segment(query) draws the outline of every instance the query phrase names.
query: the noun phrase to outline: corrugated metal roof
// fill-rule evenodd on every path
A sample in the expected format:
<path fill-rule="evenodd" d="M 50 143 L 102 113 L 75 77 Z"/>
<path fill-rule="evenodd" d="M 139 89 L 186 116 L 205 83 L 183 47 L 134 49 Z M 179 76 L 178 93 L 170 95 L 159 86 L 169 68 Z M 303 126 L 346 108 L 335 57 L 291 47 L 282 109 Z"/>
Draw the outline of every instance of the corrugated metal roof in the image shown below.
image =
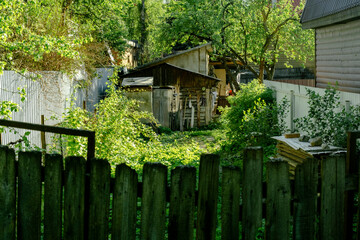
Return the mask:
<path fill-rule="evenodd" d="M 342 11 L 350 9 L 360 5 L 360 0 L 307 0 L 301 19 L 301 23 L 305 23 L 314 20 L 334 14 L 338 13 Z"/>
<path fill-rule="evenodd" d="M 135 73 L 143 71 L 149 69 L 153 68 L 160 65 L 164 66 L 168 66 L 172 68 L 178 69 L 192 74 L 196 75 L 213 80 L 217 81 L 221 81 L 220 79 L 207 75 L 197 72 L 193 71 L 183 68 L 176 66 L 172 64 L 166 63 L 162 63 L 160 64 L 151 66 L 147 66 L 140 68 L 142 69 L 137 68 L 130 72 L 122 75 L 119 75 L 120 78 L 125 78 L 131 76 Z"/>
<path fill-rule="evenodd" d="M 124 78 L 122 82 L 122 86 L 152 86 L 153 84 L 153 77 L 135 77 L 133 78 Z"/>

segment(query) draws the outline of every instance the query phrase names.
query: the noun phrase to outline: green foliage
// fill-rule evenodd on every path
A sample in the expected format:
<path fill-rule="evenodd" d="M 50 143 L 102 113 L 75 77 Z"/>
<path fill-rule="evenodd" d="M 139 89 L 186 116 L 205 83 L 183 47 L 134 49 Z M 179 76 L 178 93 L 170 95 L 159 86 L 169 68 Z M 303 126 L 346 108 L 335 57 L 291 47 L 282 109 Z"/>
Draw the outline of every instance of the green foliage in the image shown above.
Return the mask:
<path fill-rule="evenodd" d="M 314 35 L 312 30 L 302 30 L 301 25 L 299 20 L 304 1 L 301 1 L 300 5 L 296 7 L 293 6 L 293 1 L 285 0 L 273 1 L 269 0 L 263 1 L 258 0 L 250 1 L 244 1 L 222 0 L 218 1 L 198 0 L 181 0 L 179 1 L 171 1 L 168 7 L 168 12 L 167 21 L 163 22 L 161 35 L 159 35 L 159 41 L 170 48 L 177 44 L 197 45 L 206 42 L 211 42 L 214 47 L 214 57 L 223 60 L 227 57 L 231 57 L 234 62 L 240 61 L 242 66 L 249 70 L 262 80 L 262 74 L 266 71 L 268 75 L 268 79 L 271 79 L 274 72 L 276 62 L 278 61 L 280 54 L 282 54 L 290 59 L 294 59 L 303 62 L 314 56 Z"/>
<path fill-rule="evenodd" d="M 285 129 L 285 124 L 284 119 L 286 115 L 288 107 L 288 102 L 285 100 L 278 104 L 275 101 L 272 95 L 272 90 L 267 88 L 257 80 L 255 80 L 250 83 L 241 85 L 241 89 L 236 96 L 228 97 L 231 106 L 223 109 L 221 120 L 225 128 L 228 140 L 224 146 L 231 151 L 239 152 L 246 146 L 253 145 L 268 146 L 274 142 L 270 137 L 281 134 Z"/>
<path fill-rule="evenodd" d="M 15 0 L 3 0 L 0 4 L 0 75 L 3 70 L 54 71 L 62 71 L 71 76 L 79 69 L 85 67 L 90 77 L 95 66 L 110 64 L 108 50 L 114 50 L 121 53 L 124 49 L 127 31 L 123 19 L 126 15 L 124 9 L 130 0 L 112 0 L 90 1 L 78 0 L 72 1 L 54 0 L 33 0 L 29 1 Z"/>
<path fill-rule="evenodd" d="M 126 15 L 124 19 L 126 26 L 128 32 L 127 39 L 132 40 L 136 40 L 139 44 L 143 43 L 141 56 L 140 63 L 145 63 L 162 56 L 164 50 L 161 44 L 158 40 L 160 33 L 160 29 L 159 27 L 165 19 L 164 19 L 166 10 L 165 5 L 162 0 L 144 0 L 144 10 L 145 12 L 143 20 L 141 16 L 142 6 L 143 8 L 142 0 L 132 0 L 131 3 L 126 5 L 125 9 Z"/>
<path fill-rule="evenodd" d="M 73 65 L 75 59 L 79 58 L 79 47 L 86 41 L 86 37 L 78 35 L 78 36 L 71 35 L 69 30 L 61 19 L 61 5 L 59 1 L 37 0 L 30 1 L 14 0 L 5 0 L 1 2 L 0 13 L 1 30 L 0 31 L 0 74 L 4 69 L 9 70 L 43 70 L 34 65 L 44 65 L 43 59 L 47 58 L 48 61 L 56 57 L 63 61 L 63 65 L 67 65 L 67 58 Z M 57 70 L 53 63 L 53 68 L 44 70 Z M 67 69 L 70 73 L 71 66 L 61 70 Z"/>
<path fill-rule="evenodd" d="M 333 87 L 328 87 L 323 95 L 321 95 L 313 90 L 307 88 L 307 95 L 309 98 L 308 105 L 309 103 L 309 110 L 307 116 L 300 118 L 294 120 L 295 125 L 298 129 L 312 137 L 322 137 L 323 142 L 335 146 L 346 147 L 347 142 L 346 140 L 347 136 L 346 132 L 350 130 L 358 130 L 360 126 L 360 106 L 350 106 L 349 110 L 347 111 L 344 106 L 340 104 L 339 92 Z"/>
<path fill-rule="evenodd" d="M 149 122 L 156 122 L 151 113 L 139 111 L 139 101 L 125 97 L 121 90 L 116 90 L 112 84 L 107 93 L 107 97 L 98 104 L 96 108 L 96 114 L 92 114 L 80 108 L 76 108 L 73 104 L 68 108 L 61 124 L 61 126 L 65 127 L 92 130 L 96 132 L 96 145 L 95 156 L 98 158 L 106 159 L 114 166 L 119 163 L 125 163 L 139 171 L 145 162 L 160 162 L 168 166 L 173 167 L 182 164 L 198 164 L 200 154 L 204 152 L 195 141 L 189 141 L 185 144 L 175 140 L 162 142 L 160 136 L 156 134 L 152 128 L 143 123 L 143 119 Z M 65 151 L 65 155 L 77 155 L 86 156 L 87 143 L 85 138 L 70 136 L 63 136 L 57 139 L 57 144 L 60 144 Z"/>

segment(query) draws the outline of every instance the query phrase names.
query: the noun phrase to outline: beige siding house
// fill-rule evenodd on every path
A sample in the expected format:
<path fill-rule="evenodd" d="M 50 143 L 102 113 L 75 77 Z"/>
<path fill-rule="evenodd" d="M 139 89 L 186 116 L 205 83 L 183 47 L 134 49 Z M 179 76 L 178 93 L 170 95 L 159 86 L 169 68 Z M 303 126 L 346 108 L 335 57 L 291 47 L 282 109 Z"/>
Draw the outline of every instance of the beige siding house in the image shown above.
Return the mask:
<path fill-rule="evenodd" d="M 308 0 L 303 13 L 301 21 L 305 29 L 314 28 L 316 33 L 316 87 L 325 88 L 329 85 L 338 85 L 339 90 L 356 93 L 360 93 L 360 0 L 329 0 L 325 1 L 313 0 Z"/>

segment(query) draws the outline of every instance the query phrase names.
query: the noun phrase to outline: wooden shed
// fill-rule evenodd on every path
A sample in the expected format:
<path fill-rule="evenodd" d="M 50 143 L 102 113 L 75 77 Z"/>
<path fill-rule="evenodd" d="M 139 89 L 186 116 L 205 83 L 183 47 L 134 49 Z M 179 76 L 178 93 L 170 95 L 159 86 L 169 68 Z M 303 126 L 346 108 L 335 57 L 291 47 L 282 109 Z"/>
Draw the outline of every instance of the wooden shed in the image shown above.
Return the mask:
<path fill-rule="evenodd" d="M 339 90 L 356 93 L 360 93 L 360 0 L 329 0 L 325 1 L 313 0 L 307 0 L 307 2 L 302 15 L 301 22 L 304 29 L 315 29 L 316 47 L 316 87 L 325 88 L 330 84 L 334 85 L 338 84 Z"/>
<path fill-rule="evenodd" d="M 203 126 L 209 123 L 212 118 L 212 113 L 216 98 L 216 94 L 213 94 L 216 90 L 217 85 L 220 80 L 216 78 L 200 73 L 192 71 L 167 63 L 163 63 L 155 65 L 146 66 L 133 72 L 120 76 L 120 81 L 119 85 L 121 86 L 124 79 L 151 77 L 153 78 L 152 87 L 152 95 L 151 99 L 152 103 L 152 112 L 161 125 L 171 128 L 173 130 L 181 130 L 189 128 Z"/>

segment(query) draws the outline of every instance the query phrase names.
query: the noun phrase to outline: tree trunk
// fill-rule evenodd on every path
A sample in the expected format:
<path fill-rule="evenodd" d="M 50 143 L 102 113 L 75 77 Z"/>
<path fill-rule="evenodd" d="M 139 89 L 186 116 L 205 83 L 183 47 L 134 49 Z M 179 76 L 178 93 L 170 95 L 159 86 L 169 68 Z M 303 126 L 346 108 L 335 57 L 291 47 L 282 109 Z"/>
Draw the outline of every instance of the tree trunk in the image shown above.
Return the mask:
<path fill-rule="evenodd" d="M 269 80 L 273 80 L 275 72 L 275 64 L 272 64 L 270 67 L 266 68 L 267 75 L 267 79 Z"/>
<path fill-rule="evenodd" d="M 146 18 L 146 11 L 145 0 L 142 0 L 142 3 L 139 10 L 140 10 L 140 30 L 141 34 L 140 38 L 139 47 L 138 61 L 140 64 L 140 65 L 144 64 L 145 60 L 145 53 L 144 47 L 147 40 L 148 32 L 147 33 Z"/>
<path fill-rule="evenodd" d="M 226 71 L 226 75 L 230 76 L 229 77 L 230 83 L 230 87 L 231 85 L 232 90 L 238 91 L 240 90 L 240 86 L 238 82 L 236 81 L 236 77 L 234 75 L 230 70 L 228 66 L 227 67 L 226 59 L 222 58 L 221 61 L 223 65 L 224 66 Z"/>
<path fill-rule="evenodd" d="M 264 78 L 265 64 L 265 60 L 263 59 L 260 60 L 259 71 L 259 82 L 262 83 L 263 83 Z"/>

